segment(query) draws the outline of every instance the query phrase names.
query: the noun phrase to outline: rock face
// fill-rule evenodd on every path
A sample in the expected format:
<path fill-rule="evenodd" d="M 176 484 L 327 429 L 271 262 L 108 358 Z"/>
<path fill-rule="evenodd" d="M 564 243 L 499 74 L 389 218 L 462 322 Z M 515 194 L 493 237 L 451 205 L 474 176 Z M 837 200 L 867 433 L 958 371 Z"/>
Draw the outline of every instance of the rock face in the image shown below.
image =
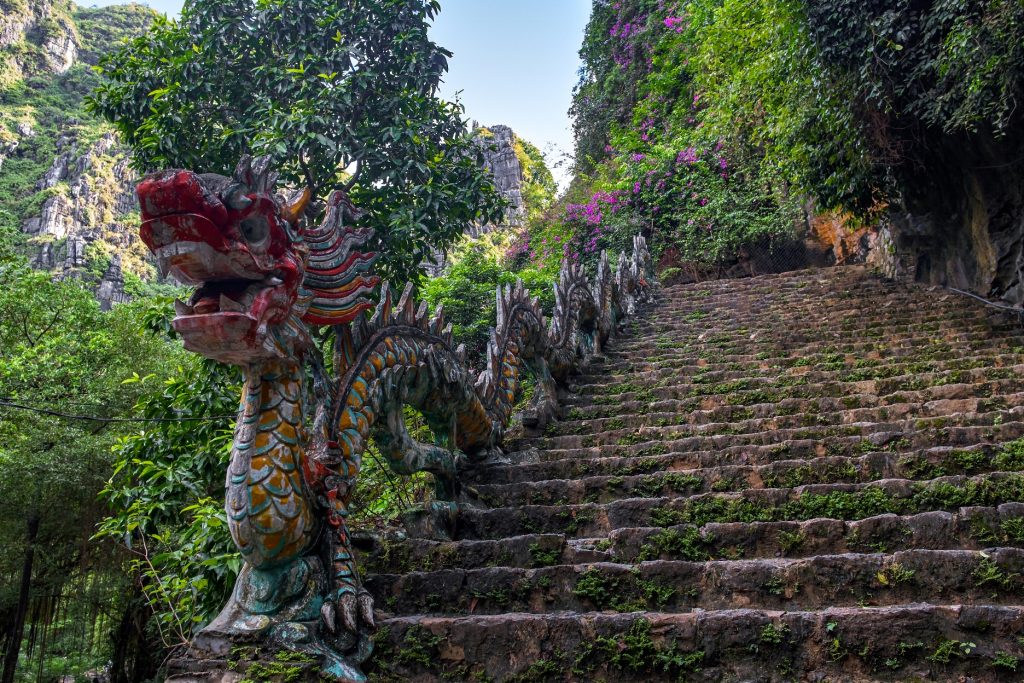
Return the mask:
<path fill-rule="evenodd" d="M 114 133 L 108 133 L 81 149 L 73 136 L 58 140 L 58 153 L 51 166 L 37 184 L 38 190 L 58 190 L 43 202 L 40 214 L 27 218 L 22 228 L 38 249 L 31 262 L 34 267 L 55 271 L 59 277 L 83 277 L 93 260 L 106 257 L 110 261 L 96 287 L 96 295 L 104 308 L 129 300 L 124 288 L 123 264 L 126 260 L 137 274 L 154 274 L 144 247 L 135 230 L 138 208 L 134 189 L 137 177 L 128 165 L 127 151 L 120 147 Z"/>
<path fill-rule="evenodd" d="M 1024 337 L 1017 322 L 965 297 L 872 277 L 859 265 L 664 288 L 658 302 L 569 387 L 564 418 L 496 460 L 465 470 L 463 482 L 476 504 L 461 512 L 454 542 L 399 537 L 377 542 L 363 562 L 379 613 L 375 680 L 388 681 L 818 681 L 1018 681 L 1019 639 L 1024 633 L 1024 412 L 1021 408 Z"/>
<path fill-rule="evenodd" d="M 0 197 L 0 208 L 13 215 L 26 239 L 21 247 L 35 267 L 53 271 L 57 277 L 81 277 L 95 287 L 102 305 L 107 306 L 126 300 L 124 285 L 126 272 L 146 279 L 156 274 L 136 233 L 138 212 L 134 191 L 136 175 L 129 167 L 127 151 L 108 127 L 85 112 L 81 96 L 90 80 L 88 70 L 122 38 L 140 33 L 152 21 L 153 12 L 137 5 L 82 9 L 65 0 L 0 0 L 0 83 L 31 77 L 9 102 L 11 107 L 0 115 L 0 174 L 4 173 L 5 160 L 18 159 L 17 180 L 4 183 L 13 189 L 11 197 Z M 61 99 L 58 107 L 53 105 L 53 97 Z"/>
<path fill-rule="evenodd" d="M 36 72 L 41 68 L 55 74 L 66 73 L 75 62 L 79 49 L 79 38 L 69 14 L 72 4 L 58 0 L 33 0 L 22 2 L 18 0 L 1 0 L 0 8 L 0 49 L 23 43 L 35 46 L 37 50 L 11 55 L 4 55 L 16 69 L 23 73 Z"/>
<path fill-rule="evenodd" d="M 497 189 L 510 204 L 506 214 L 506 223 L 510 225 L 519 225 L 525 216 L 525 205 L 522 192 L 524 179 L 523 170 L 514 148 L 515 134 L 510 127 L 503 125 L 495 125 L 480 129 L 474 122 L 474 127 L 478 132 L 478 139 L 483 149 L 485 160 L 485 167 L 490 171 Z M 487 225 L 483 227 L 480 231 L 486 231 Z"/>
<path fill-rule="evenodd" d="M 1024 305 L 1024 185 L 1020 180 L 1024 175 L 1024 134 L 1018 122 L 1005 137 L 997 138 L 984 132 L 954 136 L 933 136 L 922 143 L 921 162 L 905 172 L 914 179 L 904 183 L 913 189 L 890 214 L 889 224 L 900 268 L 916 280 L 968 290 L 1018 306 Z"/>
<path fill-rule="evenodd" d="M 484 156 L 484 166 L 491 174 L 496 188 L 509 203 L 502 225 L 486 224 L 469 226 L 464 233 L 472 237 L 478 237 L 497 229 L 522 225 L 526 215 L 526 207 L 523 194 L 524 174 L 522 166 L 515 150 L 516 135 L 510 127 L 503 125 L 483 127 L 473 120 L 472 126 Z M 422 265 L 425 271 L 430 277 L 435 277 L 443 273 L 448 263 L 446 255 L 439 251 L 435 250 L 429 260 Z"/>

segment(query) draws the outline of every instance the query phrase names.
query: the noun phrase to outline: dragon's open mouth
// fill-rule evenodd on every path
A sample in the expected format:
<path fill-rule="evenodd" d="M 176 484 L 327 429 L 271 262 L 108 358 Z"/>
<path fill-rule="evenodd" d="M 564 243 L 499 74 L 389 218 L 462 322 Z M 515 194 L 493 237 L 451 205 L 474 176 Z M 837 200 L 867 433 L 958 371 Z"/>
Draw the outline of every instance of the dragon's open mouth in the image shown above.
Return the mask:
<path fill-rule="evenodd" d="M 180 231 L 162 235 L 166 243 L 154 250 L 161 271 L 195 287 L 194 293 L 186 301 L 176 300 L 173 325 L 187 348 L 224 362 L 239 364 L 249 362 L 255 358 L 277 355 L 273 341 L 268 338 L 268 330 L 285 319 L 294 299 L 294 277 L 279 268 L 265 269 L 243 245 L 237 245 L 231 250 L 219 249 L 209 243 L 190 239 L 194 235 L 186 233 L 182 236 Z M 166 225 L 203 225 L 202 221 L 189 216 L 187 223 L 175 216 L 165 216 L 152 222 L 156 230 Z"/>
<path fill-rule="evenodd" d="M 241 279 L 206 282 L 199 286 L 187 302 L 176 302 L 176 311 L 179 317 L 225 313 L 251 313 L 260 294 L 269 288 L 280 286 L 284 282 L 278 277 L 272 275 L 260 281 Z"/>

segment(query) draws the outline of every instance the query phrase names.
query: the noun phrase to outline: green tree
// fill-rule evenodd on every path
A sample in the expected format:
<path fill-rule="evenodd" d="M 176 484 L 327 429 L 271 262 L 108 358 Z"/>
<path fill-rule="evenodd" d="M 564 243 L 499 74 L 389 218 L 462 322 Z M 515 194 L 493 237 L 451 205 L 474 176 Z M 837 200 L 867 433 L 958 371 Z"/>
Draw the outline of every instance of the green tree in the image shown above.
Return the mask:
<path fill-rule="evenodd" d="M 426 282 L 422 290 L 423 299 L 431 306 L 444 305 L 446 319 L 452 323 L 455 343 L 466 343 L 468 362 L 483 362 L 485 356 L 490 330 L 496 323 L 496 290 L 498 286 L 509 286 L 520 278 L 532 295 L 539 297 L 543 308 L 549 313 L 553 305 L 552 274 L 529 268 L 514 272 L 503 264 L 505 248 L 500 235 L 494 233 L 475 239 L 467 239 L 459 245 L 453 254 L 448 268 L 444 274 Z"/>
<path fill-rule="evenodd" d="M 114 447 L 115 472 L 101 494 L 113 513 L 101 523 L 99 536 L 123 544 L 128 553 L 127 572 L 136 578 L 156 619 L 163 647 L 175 647 L 187 641 L 194 627 L 215 616 L 230 592 L 242 562 L 229 536 L 223 505 L 224 473 L 228 461 L 241 381 L 237 369 L 189 354 L 167 379 L 140 380 L 143 392 L 135 408 L 136 414 L 153 421 L 122 437 Z M 161 326 L 168 318 L 165 301 L 150 308 L 150 322 Z"/>
<path fill-rule="evenodd" d="M 552 174 L 546 163 L 544 155 L 535 145 L 516 135 L 514 143 L 514 151 L 520 164 L 523 174 L 522 196 L 526 209 L 526 220 L 536 220 L 550 207 L 556 196 L 558 189 Z"/>
<path fill-rule="evenodd" d="M 0 542 L 6 550 L 0 554 L 0 577 L 13 577 L 13 582 L 0 582 L 0 620 L 5 626 L 4 682 L 12 681 L 22 641 L 22 632 L 30 606 L 62 604 L 71 586 L 98 585 L 85 576 L 117 575 L 119 564 L 112 545 L 87 542 L 104 511 L 95 498 L 112 469 L 111 446 L 131 424 L 117 421 L 129 416 L 138 392 L 122 383 L 136 372 L 162 373 L 177 351 L 141 329 L 138 307 L 125 305 L 109 313 L 101 312 L 91 293 L 73 281 L 52 281 L 49 275 L 16 265 L 0 266 Z M 110 653 L 100 648 L 92 665 L 106 660 Z M 105 609 L 117 600 L 107 592 Z M 76 419 L 69 416 L 86 416 L 99 419 Z"/>
<path fill-rule="evenodd" d="M 480 165 L 482 155 L 469 136 L 460 104 L 444 102 L 435 95 L 451 54 L 428 39 L 428 24 L 440 9 L 437 0 L 189 0 L 179 20 L 159 20 L 150 31 L 101 63 L 107 82 L 97 89 L 90 102 L 92 109 L 113 121 L 133 148 L 138 168 L 179 167 L 204 172 L 229 173 L 243 153 L 271 155 L 286 182 L 308 185 L 317 197 L 336 187 L 349 190 L 384 245 L 379 271 L 396 281 L 418 277 L 418 266 L 432 247 L 446 249 L 472 221 L 490 222 L 501 216 L 502 202 Z"/>

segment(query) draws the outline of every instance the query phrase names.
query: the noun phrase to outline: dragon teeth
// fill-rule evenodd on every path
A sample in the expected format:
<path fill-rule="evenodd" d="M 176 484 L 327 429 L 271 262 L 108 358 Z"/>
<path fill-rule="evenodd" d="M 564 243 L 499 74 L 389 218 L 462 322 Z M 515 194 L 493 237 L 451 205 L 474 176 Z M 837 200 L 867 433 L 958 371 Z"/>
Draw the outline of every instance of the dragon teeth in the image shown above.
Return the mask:
<path fill-rule="evenodd" d="M 174 308 L 177 316 L 187 316 L 194 315 L 194 309 L 189 305 L 179 300 L 175 299 L 174 302 Z"/>
<path fill-rule="evenodd" d="M 222 294 L 219 301 L 219 310 L 223 312 L 225 311 L 232 312 L 245 312 L 245 308 L 240 304 Z"/>

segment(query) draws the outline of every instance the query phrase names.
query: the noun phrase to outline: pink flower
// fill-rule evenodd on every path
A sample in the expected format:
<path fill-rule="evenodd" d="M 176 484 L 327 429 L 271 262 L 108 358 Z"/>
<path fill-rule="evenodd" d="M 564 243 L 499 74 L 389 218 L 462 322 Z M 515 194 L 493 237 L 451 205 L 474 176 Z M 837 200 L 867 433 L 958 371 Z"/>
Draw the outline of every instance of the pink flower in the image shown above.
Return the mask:
<path fill-rule="evenodd" d="M 698 155 L 696 149 L 692 147 L 688 147 L 677 155 L 676 164 L 685 163 L 690 166 L 698 161 Z"/>
<path fill-rule="evenodd" d="M 678 33 L 682 33 L 685 28 L 685 20 L 682 18 L 670 16 L 664 19 L 664 23 L 665 27 Z"/>

